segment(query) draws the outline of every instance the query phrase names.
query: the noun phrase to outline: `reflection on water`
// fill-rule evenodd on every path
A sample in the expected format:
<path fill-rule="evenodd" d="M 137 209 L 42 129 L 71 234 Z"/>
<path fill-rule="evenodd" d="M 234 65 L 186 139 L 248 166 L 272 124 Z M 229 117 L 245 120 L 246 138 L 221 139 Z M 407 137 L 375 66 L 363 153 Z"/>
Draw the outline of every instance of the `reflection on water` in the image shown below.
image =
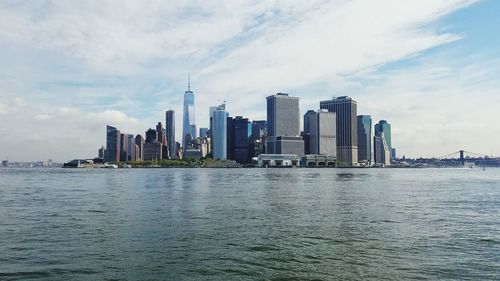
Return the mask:
<path fill-rule="evenodd" d="M 382 279 L 386 280 L 437 279 L 499 280 L 500 214 L 499 169 L 481 171 L 472 169 L 412 170 L 382 169 L 180 169 L 76 170 L 0 169 L 0 280 L 66 280 L 71 279 L 174 280 L 336 280 Z"/>

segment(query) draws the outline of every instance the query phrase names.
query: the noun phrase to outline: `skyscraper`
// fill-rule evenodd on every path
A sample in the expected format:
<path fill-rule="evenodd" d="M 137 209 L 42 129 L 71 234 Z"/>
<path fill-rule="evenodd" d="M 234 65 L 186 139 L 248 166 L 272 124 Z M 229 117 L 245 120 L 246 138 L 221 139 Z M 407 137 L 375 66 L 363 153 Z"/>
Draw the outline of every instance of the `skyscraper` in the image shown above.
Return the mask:
<path fill-rule="evenodd" d="M 143 147 L 145 142 L 144 138 L 140 135 L 138 133 L 135 138 L 135 142 L 138 148 L 138 161 L 143 161 L 144 159 L 144 154 L 143 156 L 144 151 L 144 147 Z"/>
<path fill-rule="evenodd" d="M 337 152 L 337 158 L 343 165 L 351 165 L 358 162 L 357 121 L 357 102 L 351 98 L 346 96 L 342 96 L 331 100 L 321 101 L 320 106 L 321 109 L 326 109 L 330 112 L 336 112 L 336 130 Z"/>
<path fill-rule="evenodd" d="M 300 136 L 300 126 L 299 97 L 291 97 L 287 94 L 283 93 L 278 93 L 267 97 L 267 131 L 268 135 L 266 147 L 266 153 L 271 154 L 295 154 L 301 157 L 304 153 L 304 144 L 303 140 Z"/>
<path fill-rule="evenodd" d="M 325 109 L 316 112 L 310 109 L 304 116 L 304 132 L 305 140 L 307 143 L 306 149 L 308 154 L 319 154 L 331 156 L 336 156 L 336 116 L 334 112 L 329 112 Z"/>
<path fill-rule="evenodd" d="M 106 141 L 105 163 L 106 162 L 116 162 L 120 161 L 120 157 L 121 153 L 120 150 L 121 146 L 120 139 L 120 131 L 116 128 L 111 126 L 107 126 Z"/>
<path fill-rule="evenodd" d="M 145 132 L 146 140 L 145 138 L 145 143 L 157 143 L 158 141 L 158 135 L 157 131 L 151 128 Z"/>
<path fill-rule="evenodd" d="M 229 159 L 234 160 L 234 145 L 235 139 L 234 124 L 233 120 L 235 120 L 231 117 L 227 117 L 227 121 L 226 126 L 227 126 L 226 135 L 226 150 L 227 150 L 226 154 L 226 158 Z"/>
<path fill-rule="evenodd" d="M 385 134 L 382 132 L 380 132 L 374 136 L 374 159 L 376 164 L 389 165 L 390 163 L 390 152 L 385 138 Z"/>
<path fill-rule="evenodd" d="M 387 144 L 390 153 L 390 151 L 392 151 L 391 131 L 391 125 L 385 120 L 381 120 L 376 124 L 375 125 L 375 134 L 376 136 L 382 134 L 380 133 L 384 133 L 385 140 Z"/>
<path fill-rule="evenodd" d="M 126 161 L 136 161 L 137 159 L 137 151 L 138 149 L 136 144 L 134 135 L 130 134 L 127 134 L 127 146 L 128 146 L 127 150 Z"/>
<path fill-rule="evenodd" d="M 234 160 L 239 163 L 248 163 L 249 159 L 249 149 L 251 128 L 251 124 L 248 119 L 241 116 L 236 116 L 233 120 L 234 143 L 233 148 L 234 146 Z"/>
<path fill-rule="evenodd" d="M 185 141 L 185 135 L 190 134 L 192 139 L 196 138 L 195 116 L 194 103 L 194 94 L 190 88 L 190 77 L 188 77 L 188 88 L 184 95 L 183 119 L 183 126 L 182 131 L 183 145 L 184 149 L 188 145 Z"/>
<path fill-rule="evenodd" d="M 171 159 L 175 159 L 176 157 L 176 152 L 175 131 L 175 111 L 173 110 L 170 110 L 166 111 L 166 135 L 169 154 L 169 155 Z"/>
<path fill-rule="evenodd" d="M 225 109 L 225 104 L 221 104 L 213 113 L 212 117 L 213 129 L 212 135 L 213 149 L 213 159 L 223 160 L 227 159 L 227 123 L 228 113 Z"/>
<path fill-rule="evenodd" d="M 357 123 L 358 145 L 358 161 L 361 162 L 365 161 L 369 164 L 373 161 L 372 156 L 372 119 L 370 115 L 357 115 Z"/>
<path fill-rule="evenodd" d="M 207 136 L 208 128 L 199 128 L 199 137 L 202 138 L 207 138 Z"/>

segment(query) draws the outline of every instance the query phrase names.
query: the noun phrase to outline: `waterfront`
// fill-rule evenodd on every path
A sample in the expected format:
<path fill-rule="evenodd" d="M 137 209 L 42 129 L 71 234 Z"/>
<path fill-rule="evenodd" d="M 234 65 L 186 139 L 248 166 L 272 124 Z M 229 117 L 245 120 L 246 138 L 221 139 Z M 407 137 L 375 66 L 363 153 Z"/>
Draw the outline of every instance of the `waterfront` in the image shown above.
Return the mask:
<path fill-rule="evenodd" d="M 500 273 L 500 169 L 325 169 L 0 169 L 0 279 L 5 280 L 333 280 L 383 279 L 388 280 L 446 279 L 453 280 L 499 280 Z"/>

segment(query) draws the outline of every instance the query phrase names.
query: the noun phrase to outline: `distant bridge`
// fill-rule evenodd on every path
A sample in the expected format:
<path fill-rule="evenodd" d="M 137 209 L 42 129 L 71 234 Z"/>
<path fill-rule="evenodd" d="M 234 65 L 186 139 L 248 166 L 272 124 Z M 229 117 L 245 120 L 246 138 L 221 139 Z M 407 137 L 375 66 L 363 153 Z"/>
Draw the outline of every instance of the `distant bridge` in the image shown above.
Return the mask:
<path fill-rule="evenodd" d="M 442 160 L 447 160 L 451 161 L 452 160 L 459 161 L 460 165 L 464 165 L 466 161 L 489 161 L 491 160 L 498 161 L 499 159 L 500 158 L 484 154 L 471 152 L 463 150 L 460 150 L 449 154 L 438 157 L 437 158 L 437 159 Z"/>

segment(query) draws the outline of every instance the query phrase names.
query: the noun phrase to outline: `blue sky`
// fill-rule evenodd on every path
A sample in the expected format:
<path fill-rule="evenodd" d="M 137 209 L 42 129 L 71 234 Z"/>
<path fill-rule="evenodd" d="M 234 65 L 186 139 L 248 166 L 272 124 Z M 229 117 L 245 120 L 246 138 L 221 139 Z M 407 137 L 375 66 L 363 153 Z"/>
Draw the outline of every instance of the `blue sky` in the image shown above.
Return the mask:
<path fill-rule="evenodd" d="M 374 120 L 387 119 L 393 126 L 393 142 L 399 154 L 411 157 L 444 155 L 460 149 L 500 156 L 500 129 L 498 125 L 500 97 L 500 1 L 439 0 L 417 1 L 322 1 L 167 1 L 0 1 L 0 114 L 2 142 L 0 157 L 15 160 L 53 159 L 63 161 L 73 158 L 92 157 L 105 141 L 105 125 L 111 124 L 128 133 L 143 134 L 146 129 L 165 119 L 165 110 L 175 109 L 178 136 L 180 140 L 182 96 L 186 86 L 187 72 L 191 73 L 193 90 L 196 96 L 196 122 L 200 128 L 208 124 L 208 107 L 226 101 L 230 115 L 241 115 L 254 119 L 265 119 L 265 97 L 277 92 L 286 92 L 301 98 L 301 112 L 319 108 L 319 101 L 346 94 L 358 101 L 358 114 L 371 114 Z"/>

